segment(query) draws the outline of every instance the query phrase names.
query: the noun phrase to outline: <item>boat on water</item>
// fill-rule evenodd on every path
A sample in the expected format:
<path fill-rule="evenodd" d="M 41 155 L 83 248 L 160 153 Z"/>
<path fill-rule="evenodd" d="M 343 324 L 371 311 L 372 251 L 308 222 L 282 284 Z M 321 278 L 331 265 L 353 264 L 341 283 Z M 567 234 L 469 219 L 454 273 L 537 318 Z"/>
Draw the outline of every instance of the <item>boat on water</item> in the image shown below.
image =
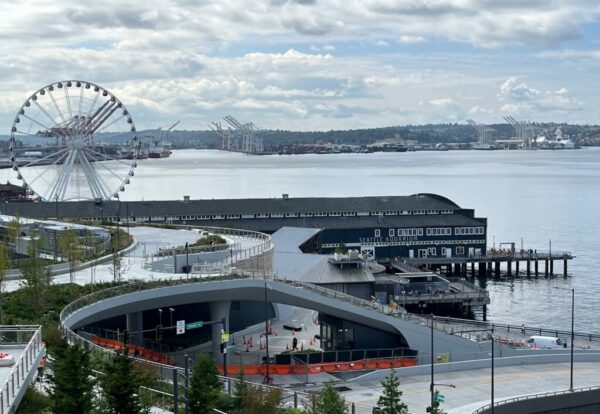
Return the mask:
<path fill-rule="evenodd" d="M 496 148 L 497 147 L 493 144 L 487 143 L 478 143 L 480 142 L 472 144 L 472 149 L 475 150 L 495 150 Z"/>
<path fill-rule="evenodd" d="M 172 153 L 168 144 L 155 142 L 154 145 L 149 148 L 148 153 L 148 158 L 154 159 L 163 158 L 169 158 Z"/>

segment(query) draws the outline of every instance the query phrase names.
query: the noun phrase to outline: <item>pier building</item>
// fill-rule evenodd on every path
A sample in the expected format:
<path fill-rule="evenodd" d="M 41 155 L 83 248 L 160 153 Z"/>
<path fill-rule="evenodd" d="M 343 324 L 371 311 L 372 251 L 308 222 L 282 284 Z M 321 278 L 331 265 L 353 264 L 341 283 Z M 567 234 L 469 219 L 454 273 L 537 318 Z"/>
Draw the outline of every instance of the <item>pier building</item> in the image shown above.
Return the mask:
<path fill-rule="evenodd" d="M 280 198 L 209 200 L 191 200 L 187 197 L 180 201 L 141 201 L 131 202 L 107 201 L 97 202 L 91 201 L 39 203 L 6 203 L 5 207 L 7 214 L 18 213 L 22 216 L 44 218 L 57 216 L 97 221 L 132 223 L 187 224 L 198 226 L 214 226 L 253 230 L 272 233 L 285 226 L 317 228 L 323 229 L 318 241 L 321 253 L 330 253 L 343 246 L 359 250 L 366 258 L 385 259 L 396 257 L 418 258 L 427 257 L 459 257 L 476 256 L 486 251 L 487 218 L 476 217 L 473 209 L 463 208 L 447 198 L 434 194 L 417 194 L 405 196 L 350 197 L 328 198 L 292 198 L 285 194 Z"/>

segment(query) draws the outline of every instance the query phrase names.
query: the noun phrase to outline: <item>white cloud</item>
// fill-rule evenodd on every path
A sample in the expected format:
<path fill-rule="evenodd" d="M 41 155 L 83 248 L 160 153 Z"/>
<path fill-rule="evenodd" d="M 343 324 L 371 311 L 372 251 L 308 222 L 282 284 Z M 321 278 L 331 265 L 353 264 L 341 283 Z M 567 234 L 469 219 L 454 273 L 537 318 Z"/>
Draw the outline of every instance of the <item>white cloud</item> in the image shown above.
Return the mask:
<path fill-rule="evenodd" d="M 534 88 L 516 80 L 498 94 L 496 73 L 515 73 L 516 64 L 489 68 L 490 56 L 477 55 L 477 47 L 498 47 L 499 55 L 513 44 L 532 46 L 534 56 L 597 59 L 593 51 L 557 50 L 542 53 L 540 48 L 580 37 L 582 25 L 599 20 L 600 6 L 593 0 L 346 0 L 276 0 L 264 1 L 234 0 L 211 1 L 169 0 L 106 0 L 100 3 L 46 0 L 16 0 L 3 2 L 0 11 L 5 18 L 0 26 L 0 78 L 0 126 L 10 124 L 17 108 L 33 90 L 58 79 L 84 78 L 99 83 L 113 90 L 128 105 L 140 127 L 182 117 L 182 128 L 199 128 L 231 111 L 269 127 L 307 129 L 350 128 L 408 122 L 446 120 L 477 108 L 486 108 L 490 117 L 497 109 L 516 107 L 535 115 L 551 111 L 574 114 L 584 107 L 580 99 L 574 98 L 572 83 L 553 82 L 549 79 Z M 476 47 L 460 55 L 449 52 L 401 54 L 397 51 L 413 49 L 398 45 L 428 42 L 422 49 L 433 49 L 439 41 L 464 42 Z M 446 96 L 455 101 L 442 104 Z M 419 100 L 427 103 L 417 110 Z M 534 69 L 548 76 L 538 65 Z"/>
<path fill-rule="evenodd" d="M 516 77 L 511 77 L 504 82 L 500 87 L 500 98 L 508 102 L 502 106 L 501 110 L 504 112 L 511 110 L 515 112 L 525 113 L 538 112 L 565 112 L 578 111 L 583 108 L 583 103 L 575 98 L 570 96 L 567 89 L 563 88 L 553 91 L 552 90 L 542 91 L 529 86 L 523 82 L 519 82 Z"/>
<path fill-rule="evenodd" d="M 406 44 L 412 44 L 425 42 L 426 40 L 424 37 L 420 36 L 415 36 L 403 35 L 397 40 L 401 43 Z"/>

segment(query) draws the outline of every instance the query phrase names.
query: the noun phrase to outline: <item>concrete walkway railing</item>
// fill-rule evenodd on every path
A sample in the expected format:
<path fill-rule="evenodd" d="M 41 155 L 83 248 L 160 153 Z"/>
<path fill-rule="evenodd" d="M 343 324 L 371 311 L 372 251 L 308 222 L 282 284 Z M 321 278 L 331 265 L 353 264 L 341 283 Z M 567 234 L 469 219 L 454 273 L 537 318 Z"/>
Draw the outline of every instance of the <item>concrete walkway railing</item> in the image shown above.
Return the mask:
<path fill-rule="evenodd" d="M 0 332 L 3 344 L 22 344 L 26 341 L 27 345 L 14 365 L 0 389 L 0 414 L 11 413 L 15 411 L 15 407 L 20 401 L 24 394 L 22 387 L 26 388 L 34 373 L 38 366 L 41 351 L 43 351 L 42 336 L 42 330 L 41 326 L 31 325 L 18 325 L 16 326 L 0 326 Z M 25 334 L 26 338 L 22 338 Z"/>

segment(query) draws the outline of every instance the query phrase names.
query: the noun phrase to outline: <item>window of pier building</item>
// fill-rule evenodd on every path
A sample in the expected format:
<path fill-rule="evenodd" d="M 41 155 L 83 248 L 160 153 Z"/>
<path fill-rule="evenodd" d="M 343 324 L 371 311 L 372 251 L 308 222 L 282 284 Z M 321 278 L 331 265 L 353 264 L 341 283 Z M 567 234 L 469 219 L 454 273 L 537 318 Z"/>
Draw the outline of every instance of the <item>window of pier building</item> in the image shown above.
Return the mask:
<path fill-rule="evenodd" d="M 455 230 L 455 235 L 483 235 L 484 233 L 484 227 L 456 227 Z"/>
<path fill-rule="evenodd" d="M 455 250 L 456 250 L 456 255 L 461 256 L 459 255 L 464 255 L 465 250 L 464 246 L 457 246 Z"/>
<path fill-rule="evenodd" d="M 389 237 L 395 237 L 395 229 L 389 229 Z"/>
<path fill-rule="evenodd" d="M 375 229 L 374 232 L 374 237 L 381 237 L 381 230 L 379 229 Z"/>

